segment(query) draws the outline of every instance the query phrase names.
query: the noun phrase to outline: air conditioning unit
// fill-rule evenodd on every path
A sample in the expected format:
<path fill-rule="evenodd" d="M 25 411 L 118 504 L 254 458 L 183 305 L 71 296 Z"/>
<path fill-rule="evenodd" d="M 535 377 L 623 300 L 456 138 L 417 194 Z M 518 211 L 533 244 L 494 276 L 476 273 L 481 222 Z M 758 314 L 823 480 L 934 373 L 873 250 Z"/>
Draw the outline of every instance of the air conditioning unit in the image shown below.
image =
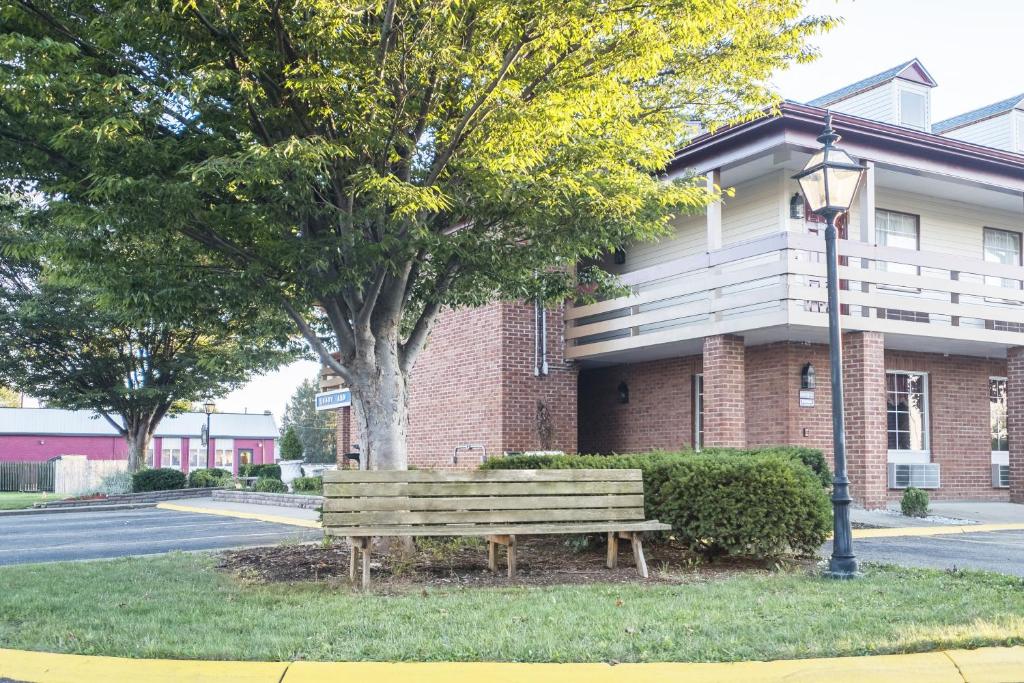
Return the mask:
<path fill-rule="evenodd" d="M 992 486 L 998 488 L 1009 488 L 1009 465 L 1003 464 L 998 464 L 992 463 Z"/>
<path fill-rule="evenodd" d="M 940 465 L 936 463 L 888 463 L 888 473 L 889 489 L 905 489 L 911 487 L 923 489 L 940 489 Z"/>

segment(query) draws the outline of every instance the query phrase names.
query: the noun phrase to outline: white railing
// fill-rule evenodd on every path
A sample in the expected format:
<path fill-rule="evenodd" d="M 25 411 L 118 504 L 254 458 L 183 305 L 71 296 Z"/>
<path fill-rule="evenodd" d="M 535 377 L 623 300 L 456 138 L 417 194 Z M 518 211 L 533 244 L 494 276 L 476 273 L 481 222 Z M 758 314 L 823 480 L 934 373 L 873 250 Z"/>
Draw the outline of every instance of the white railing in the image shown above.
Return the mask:
<path fill-rule="evenodd" d="M 631 288 L 631 295 L 568 309 L 566 335 L 569 356 L 578 358 L 672 342 L 783 325 L 827 326 L 824 241 L 820 236 L 781 233 L 707 253 L 685 257 L 623 275 L 620 280 Z M 885 247 L 844 240 L 839 243 L 842 312 L 845 328 L 1013 345 L 1024 344 L 1024 268 L 986 262 L 980 259 Z"/>

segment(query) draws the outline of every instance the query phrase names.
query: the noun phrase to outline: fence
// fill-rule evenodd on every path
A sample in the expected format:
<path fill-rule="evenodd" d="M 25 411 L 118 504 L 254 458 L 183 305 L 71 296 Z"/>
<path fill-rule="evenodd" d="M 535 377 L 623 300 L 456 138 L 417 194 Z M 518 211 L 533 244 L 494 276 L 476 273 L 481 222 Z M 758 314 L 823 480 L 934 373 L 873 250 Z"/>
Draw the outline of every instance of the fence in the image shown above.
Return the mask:
<path fill-rule="evenodd" d="M 47 461 L 45 462 L 0 462 L 0 492 L 54 492 L 56 461 Z"/>

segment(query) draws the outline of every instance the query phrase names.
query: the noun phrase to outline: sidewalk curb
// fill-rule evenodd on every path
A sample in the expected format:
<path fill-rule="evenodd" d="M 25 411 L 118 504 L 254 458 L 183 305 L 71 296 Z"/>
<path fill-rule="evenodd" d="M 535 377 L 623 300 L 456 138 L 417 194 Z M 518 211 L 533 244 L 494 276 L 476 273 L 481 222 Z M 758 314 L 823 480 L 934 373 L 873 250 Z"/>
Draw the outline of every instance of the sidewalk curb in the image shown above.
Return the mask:
<path fill-rule="evenodd" d="M 171 503 L 159 503 L 154 506 L 159 509 L 238 518 L 255 520 L 301 527 L 318 529 L 322 528 L 320 523 L 316 521 L 284 516 L 280 516 L 260 513 L 254 513 L 231 510 L 196 507 Z"/>
<path fill-rule="evenodd" d="M 853 539 L 869 538 L 952 535 L 961 534 L 1018 530 L 1024 530 L 1024 523 L 995 523 L 989 524 L 938 526 L 924 527 L 903 527 L 868 529 L 853 529 Z"/>
<path fill-rule="evenodd" d="M 431 663 L 342 662 L 254 662 L 136 659 L 61 654 L 0 649 L 0 677 L 35 683 L 105 683 L 120 680 L 143 680 L 149 683 L 177 683 L 184 680 L 211 683 L 334 683 L 340 680 L 372 680 L 376 683 L 458 683 L 485 680 L 491 683 L 518 683 L 527 679 L 533 683 L 654 683 L 685 680 L 689 683 L 810 683 L 828 679 L 829 683 L 1005 683 L 1022 680 L 1024 669 L 1024 646 L 911 654 L 731 663 L 659 663 L 610 665 L 599 663 L 562 664 L 546 663 L 435 662 Z"/>
<path fill-rule="evenodd" d="M 155 507 L 159 504 L 155 503 L 142 503 L 99 505 L 70 506 L 50 508 L 29 508 L 13 510 L 0 511 L 0 518 L 7 516 L 27 515 L 38 514 L 58 514 L 86 512 L 129 510 Z"/>

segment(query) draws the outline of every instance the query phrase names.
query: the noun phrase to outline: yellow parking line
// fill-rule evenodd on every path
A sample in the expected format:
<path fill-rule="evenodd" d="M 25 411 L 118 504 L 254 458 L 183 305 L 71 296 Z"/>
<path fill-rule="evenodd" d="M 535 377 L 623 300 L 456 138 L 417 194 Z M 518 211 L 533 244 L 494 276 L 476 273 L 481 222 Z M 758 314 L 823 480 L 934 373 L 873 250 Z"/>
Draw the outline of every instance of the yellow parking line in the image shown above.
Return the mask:
<path fill-rule="evenodd" d="M 318 529 L 322 527 L 319 521 L 260 513 L 254 513 L 224 509 L 197 507 L 172 503 L 158 503 L 156 508 L 177 511 L 256 520 L 281 524 Z"/>
<path fill-rule="evenodd" d="M 1024 530 L 1024 523 L 1003 523 L 999 524 L 987 524 L 944 526 L 918 527 L 885 528 L 877 529 L 854 529 L 853 538 L 867 538 L 927 536 L 932 536 L 971 533 L 1017 530 Z"/>

